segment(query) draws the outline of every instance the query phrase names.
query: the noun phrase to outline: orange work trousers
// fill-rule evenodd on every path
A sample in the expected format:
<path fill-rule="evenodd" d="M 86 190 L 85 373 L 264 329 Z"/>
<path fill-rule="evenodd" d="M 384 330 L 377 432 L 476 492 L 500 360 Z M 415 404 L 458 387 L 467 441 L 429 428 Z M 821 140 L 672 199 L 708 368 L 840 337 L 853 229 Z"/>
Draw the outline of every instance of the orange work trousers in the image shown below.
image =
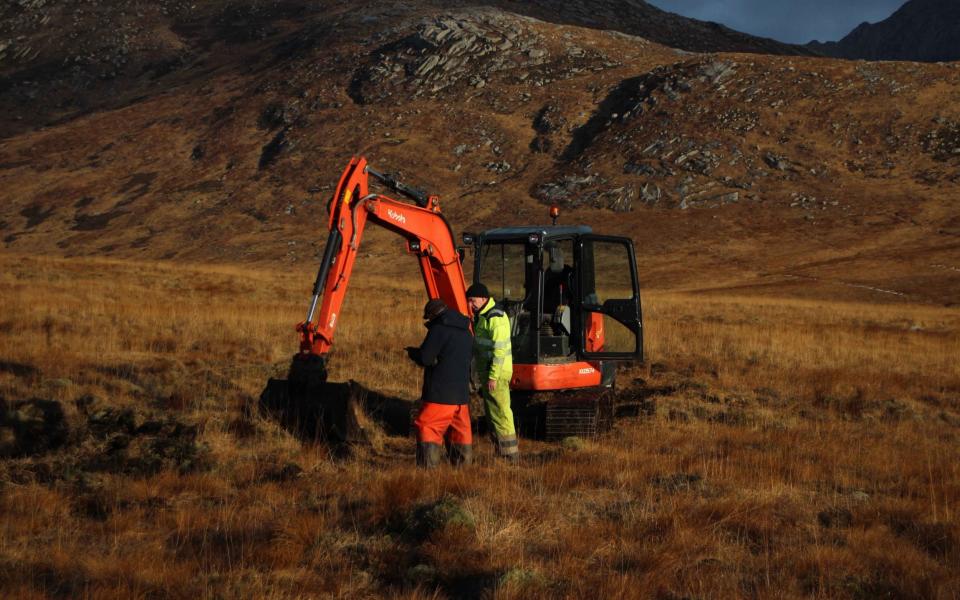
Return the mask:
<path fill-rule="evenodd" d="M 443 444 L 445 440 L 451 444 L 458 445 L 472 445 L 471 423 L 468 405 L 452 405 L 424 402 L 420 412 L 414 423 L 417 430 L 418 442 Z"/>

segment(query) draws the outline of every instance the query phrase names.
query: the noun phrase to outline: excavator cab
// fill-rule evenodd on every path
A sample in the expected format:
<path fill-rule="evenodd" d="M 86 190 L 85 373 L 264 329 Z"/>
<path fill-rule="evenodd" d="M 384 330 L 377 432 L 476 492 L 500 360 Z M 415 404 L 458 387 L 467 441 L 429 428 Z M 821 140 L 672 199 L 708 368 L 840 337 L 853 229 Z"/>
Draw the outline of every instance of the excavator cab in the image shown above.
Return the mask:
<path fill-rule="evenodd" d="M 595 235 L 587 226 L 533 226 L 492 229 L 476 235 L 464 234 L 464 244 L 474 248 L 473 280 L 486 285 L 511 320 L 514 373 L 511 386 L 514 390 L 545 391 L 612 386 L 616 360 L 643 361 L 643 341 L 639 287 L 633 243 L 629 238 Z"/>

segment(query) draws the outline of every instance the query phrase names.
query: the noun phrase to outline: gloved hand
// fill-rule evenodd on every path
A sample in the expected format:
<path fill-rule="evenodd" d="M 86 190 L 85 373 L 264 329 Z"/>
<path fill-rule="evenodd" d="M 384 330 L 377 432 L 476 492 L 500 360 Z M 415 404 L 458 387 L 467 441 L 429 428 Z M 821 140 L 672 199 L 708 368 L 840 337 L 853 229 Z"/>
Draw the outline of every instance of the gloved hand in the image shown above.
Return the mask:
<path fill-rule="evenodd" d="M 420 357 L 420 351 L 419 347 L 409 346 L 405 348 L 409 358 L 414 362 L 419 365 L 421 364 Z"/>

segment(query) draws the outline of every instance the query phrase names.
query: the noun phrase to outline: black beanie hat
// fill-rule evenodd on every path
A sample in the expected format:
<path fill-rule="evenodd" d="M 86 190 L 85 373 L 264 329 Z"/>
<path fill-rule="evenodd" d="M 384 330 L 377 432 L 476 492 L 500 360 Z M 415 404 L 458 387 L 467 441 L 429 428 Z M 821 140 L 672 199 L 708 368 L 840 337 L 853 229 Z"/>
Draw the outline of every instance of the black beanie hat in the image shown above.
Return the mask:
<path fill-rule="evenodd" d="M 475 297 L 480 298 L 490 298 L 491 295 L 487 287 L 482 283 L 474 283 L 467 289 L 466 294 L 467 298 Z"/>

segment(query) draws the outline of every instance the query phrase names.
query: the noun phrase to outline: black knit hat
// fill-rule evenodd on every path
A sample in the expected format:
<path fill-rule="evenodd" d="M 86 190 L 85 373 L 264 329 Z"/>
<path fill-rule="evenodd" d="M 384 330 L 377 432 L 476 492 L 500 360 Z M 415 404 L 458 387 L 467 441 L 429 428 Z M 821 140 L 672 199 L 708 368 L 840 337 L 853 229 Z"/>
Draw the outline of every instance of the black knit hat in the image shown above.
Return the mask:
<path fill-rule="evenodd" d="M 491 295 L 487 287 L 482 283 L 474 283 L 467 289 L 466 293 L 466 297 L 469 298 L 473 297 L 480 298 L 490 298 Z"/>
<path fill-rule="evenodd" d="M 439 299 L 431 299 L 425 304 L 424 309 L 423 319 L 428 320 L 432 320 L 442 314 L 447 310 L 447 306 L 443 300 Z"/>

